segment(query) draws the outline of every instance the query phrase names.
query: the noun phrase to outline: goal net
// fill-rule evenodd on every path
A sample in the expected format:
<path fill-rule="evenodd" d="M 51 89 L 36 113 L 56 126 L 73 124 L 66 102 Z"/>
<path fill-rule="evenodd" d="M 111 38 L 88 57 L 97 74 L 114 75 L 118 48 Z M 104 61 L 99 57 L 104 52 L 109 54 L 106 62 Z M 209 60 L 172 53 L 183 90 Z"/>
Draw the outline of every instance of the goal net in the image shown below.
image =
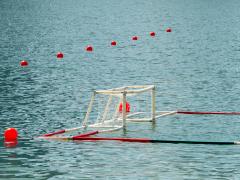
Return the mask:
<path fill-rule="evenodd" d="M 155 85 L 146 85 L 144 86 L 128 86 L 117 88 L 105 90 L 98 90 L 94 92 L 91 98 L 85 118 L 82 124 L 84 127 L 102 129 L 108 131 L 120 129 L 126 126 L 126 123 L 130 121 L 139 122 L 150 121 L 154 121 L 158 117 L 163 115 L 163 113 L 156 112 L 155 99 Z"/>

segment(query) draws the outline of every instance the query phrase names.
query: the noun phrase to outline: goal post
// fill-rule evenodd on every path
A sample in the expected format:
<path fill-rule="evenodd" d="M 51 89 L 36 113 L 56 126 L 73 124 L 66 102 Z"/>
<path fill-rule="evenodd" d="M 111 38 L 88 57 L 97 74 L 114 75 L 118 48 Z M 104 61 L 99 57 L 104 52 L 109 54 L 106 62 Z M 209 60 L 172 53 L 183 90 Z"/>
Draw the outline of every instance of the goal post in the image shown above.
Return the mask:
<path fill-rule="evenodd" d="M 98 90 L 94 91 L 89 104 L 82 126 L 97 126 L 107 127 L 105 126 L 114 127 L 116 126 L 125 128 L 128 121 L 138 122 L 151 121 L 155 121 L 157 113 L 156 112 L 156 100 L 155 85 L 144 85 L 142 86 L 126 86 L 112 89 L 102 90 Z"/>
<path fill-rule="evenodd" d="M 155 85 L 151 90 L 151 117 L 152 121 L 155 121 L 156 109 L 156 99 L 155 95 L 156 97 L 155 89 Z"/>

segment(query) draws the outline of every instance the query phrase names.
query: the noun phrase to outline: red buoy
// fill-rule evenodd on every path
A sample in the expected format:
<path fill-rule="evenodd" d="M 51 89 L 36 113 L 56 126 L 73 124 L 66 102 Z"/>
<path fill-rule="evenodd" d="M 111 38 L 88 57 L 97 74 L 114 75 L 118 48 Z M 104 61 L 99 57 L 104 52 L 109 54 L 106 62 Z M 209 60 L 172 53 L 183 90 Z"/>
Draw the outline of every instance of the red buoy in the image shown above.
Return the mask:
<path fill-rule="evenodd" d="M 155 36 L 155 32 L 150 32 L 150 36 L 154 37 Z"/>
<path fill-rule="evenodd" d="M 56 56 L 58 57 L 56 58 L 60 58 L 58 59 L 63 58 L 63 56 L 64 56 L 62 52 L 58 52 Z"/>
<path fill-rule="evenodd" d="M 172 29 L 171 28 L 167 28 L 166 31 L 167 32 L 172 32 Z"/>
<path fill-rule="evenodd" d="M 14 128 L 9 128 L 5 130 L 4 135 L 5 141 L 16 141 L 18 136 L 18 133 L 16 129 Z"/>
<path fill-rule="evenodd" d="M 111 44 L 112 46 L 116 46 L 117 42 L 116 41 L 112 41 Z"/>
<path fill-rule="evenodd" d="M 138 38 L 137 36 L 133 36 L 132 39 L 133 40 L 135 41 L 139 39 Z"/>
<path fill-rule="evenodd" d="M 86 47 L 86 51 L 91 52 L 93 51 L 93 47 L 89 45 Z"/>
<path fill-rule="evenodd" d="M 28 62 L 25 60 L 24 60 L 20 62 L 20 64 L 23 68 L 23 66 L 28 66 Z"/>
<path fill-rule="evenodd" d="M 130 105 L 127 101 L 126 104 L 126 112 L 130 112 Z M 119 112 L 122 113 L 122 108 L 123 110 L 122 103 L 120 103 L 119 108 Z"/>

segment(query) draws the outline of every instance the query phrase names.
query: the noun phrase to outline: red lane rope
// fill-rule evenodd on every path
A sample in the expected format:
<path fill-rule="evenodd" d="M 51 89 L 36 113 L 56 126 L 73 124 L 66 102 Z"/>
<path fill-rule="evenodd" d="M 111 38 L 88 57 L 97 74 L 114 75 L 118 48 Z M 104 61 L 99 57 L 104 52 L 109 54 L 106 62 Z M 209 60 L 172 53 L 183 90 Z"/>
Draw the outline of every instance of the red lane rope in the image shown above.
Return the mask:
<path fill-rule="evenodd" d="M 147 138 L 120 138 L 112 137 L 114 138 L 108 137 L 75 137 L 74 140 L 89 141 L 117 141 L 130 142 L 134 142 L 149 143 L 151 142 L 151 140 Z"/>
<path fill-rule="evenodd" d="M 201 144 L 218 145 L 240 145 L 240 142 L 236 141 L 230 142 L 219 142 L 201 141 L 190 141 L 172 140 L 154 140 L 146 138 L 120 138 L 112 137 L 114 138 L 108 137 L 78 137 L 73 140 L 88 141 L 116 141 L 129 142 L 146 143 L 169 143 L 180 144 L 178 143 L 185 144 Z"/>
<path fill-rule="evenodd" d="M 215 115 L 240 115 L 240 112 L 206 112 L 192 111 L 177 111 L 178 114 L 193 114 L 202 115 L 206 114 L 207 115 L 212 115 L 210 114 Z"/>
<path fill-rule="evenodd" d="M 59 134 L 65 133 L 65 130 L 61 130 L 54 132 L 42 135 L 42 136 L 47 137 Z"/>
<path fill-rule="evenodd" d="M 100 132 L 96 131 L 92 131 L 90 132 L 89 132 L 77 135 L 72 137 L 72 140 L 77 140 L 78 138 L 85 137 L 97 134 Z"/>

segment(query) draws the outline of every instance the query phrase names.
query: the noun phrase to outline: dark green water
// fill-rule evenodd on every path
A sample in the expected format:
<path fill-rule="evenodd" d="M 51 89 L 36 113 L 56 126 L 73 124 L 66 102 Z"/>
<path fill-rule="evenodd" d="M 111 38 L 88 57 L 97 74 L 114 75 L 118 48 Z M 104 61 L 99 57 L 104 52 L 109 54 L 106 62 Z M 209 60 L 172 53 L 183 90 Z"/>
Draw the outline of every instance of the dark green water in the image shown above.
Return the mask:
<path fill-rule="evenodd" d="M 0 131 L 1 135 L 7 127 L 17 127 L 20 137 L 35 137 L 44 133 L 64 128 L 74 127 L 80 125 L 88 104 L 92 89 L 106 89 L 125 85 L 152 84 L 157 85 L 157 104 L 158 110 L 174 110 L 178 109 L 202 111 L 240 111 L 240 86 L 239 82 L 240 74 L 240 1 L 234 0 L 205 0 L 197 1 L 193 0 L 145 1 L 141 0 L 123 1 L 108 0 L 104 1 L 60 0 L 18 0 L 1 0 L 0 5 Z M 168 179 L 240 179 L 240 146 L 222 146 L 171 144 L 148 144 L 109 142 L 84 143 L 70 142 L 55 142 L 32 140 L 20 140 L 16 148 L 5 148 L 1 139 L 0 152 L 0 179 Z M 198 116 L 176 115 L 159 119 L 154 126 L 148 123 L 130 125 L 125 135 L 131 137 L 149 137 L 155 139 L 224 141 L 239 140 L 240 116 Z M 26 68 L 19 67 L 19 62 L 23 59 L 28 60 L 30 65 Z M 85 53 L 85 47 L 91 43 L 94 47 L 94 53 Z M 63 60 L 57 60 L 55 54 L 61 50 L 65 55 Z M 116 40 L 119 45 L 113 48 L 109 46 L 112 40 Z M 131 41 L 132 35 L 138 35 L 140 39 L 136 42 Z M 154 39 L 149 36 L 149 31 L 155 31 L 157 35 Z M 173 28 L 171 33 L 164 32 L 167 27 Z"/>

